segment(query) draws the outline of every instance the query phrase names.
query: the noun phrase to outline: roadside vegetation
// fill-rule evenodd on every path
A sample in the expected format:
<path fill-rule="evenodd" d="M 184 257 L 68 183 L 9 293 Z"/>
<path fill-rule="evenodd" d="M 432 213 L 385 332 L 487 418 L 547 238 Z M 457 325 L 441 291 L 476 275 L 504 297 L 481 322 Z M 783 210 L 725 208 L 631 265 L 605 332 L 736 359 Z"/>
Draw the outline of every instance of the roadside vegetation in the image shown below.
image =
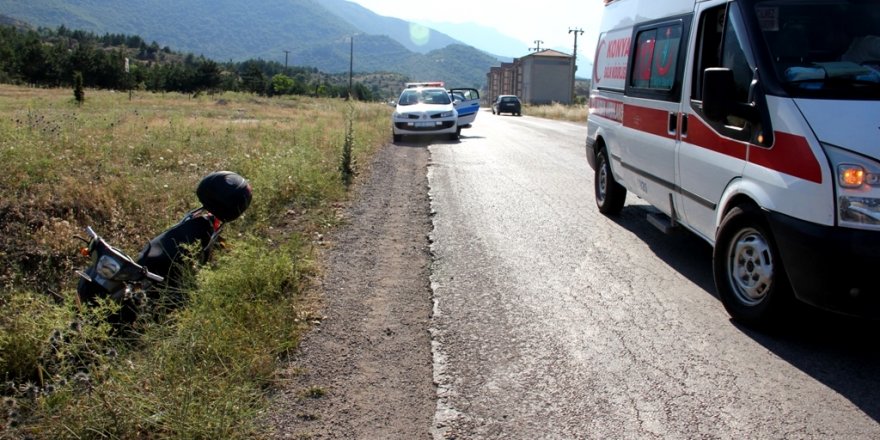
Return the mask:
<path fill-rule="evenodd" d="M 86 89 L 79 105 L 71 89 L 42 89 L 0 85 L 0 364 L 2 405 L 0 438 L 261 438 L 255 417 L 264 408 L 273 387 L 277 364 L 296 346 L 301 330 L 318 320 L 301 295 L 318 269 L 313 261 L 323 233 L 339 223 L 338 206 L 347 197 L 346 180 L 357 176 L 376 149 L 388 140 L 386 105 L 336 99 L 289 96 L 269 98 L 230 92 L 215 95 L 124 93 Z M 226 226 L 226 248 L 196 273 L 186 292 L 187 307 L 138 323 L 133 332 L 115 333 L 102 319 L 115 305 L 87 308 L 75 302 L 76 273 L 90 262 L 77 252 L 84 227 L 90 226 L 116 246 L 133 256 L 152 237 L 199 205 L 194 190 L 201 177 L 216 170 L 233 170 L 250 180 L 255 198 L 244 216 Z"/>
<path fill-rule="evenodd" d="M 566 105 L 555 103 L 548 105 L 525 105 L 522 112 L 525 115 L 549 119 L 586 123 L 588 111 L 588 107 L 582 104 L 570 105 Z"/>
<path fill-rule="evenodd" d="M 123 91 L 175 92 L 192 94 L 213 93 L 226 91 L 248 92 L 263 96 L 293 95 L 319 97 L 347 97 L 349 92 L 349 74 L 326 74 L 313 67 L 291 66 L 274 61 L 254 59 L 238 62 L 218 62 L 201 56 L 176 52 L 167 46 L 162 47 L 156 42 L 148 43 L 136 35 L 112 34 L 98 35 L 61 26 L 56 29 L 41 28 L 33 29 L 23 24 L 16 25 L 0 25 L 0 82 L 45 87 L 71 87 L 78 77 L 85 87 Z M 380 101 L 398 92 L 401 85 L 407 81 L 405 76 L 392 73 L 356 74 L 353 79 L 352 94 L 360 101 Z"/>

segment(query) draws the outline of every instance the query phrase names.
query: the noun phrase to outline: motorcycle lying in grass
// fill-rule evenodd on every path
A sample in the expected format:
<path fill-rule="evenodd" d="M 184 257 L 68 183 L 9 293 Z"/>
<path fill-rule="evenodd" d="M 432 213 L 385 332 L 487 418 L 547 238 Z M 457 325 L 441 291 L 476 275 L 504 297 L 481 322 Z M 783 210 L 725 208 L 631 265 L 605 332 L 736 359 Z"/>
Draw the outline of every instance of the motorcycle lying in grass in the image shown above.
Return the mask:
<path fill-rule="evenodd" d="M 88 245 L 80 251 L 85 256 L 92 258 L 92 263 L 84 271 L 76 271 L 80 278 L 77 288 L 78 301 L 83 304 L 94 305 L 102 298 L 113 300 L 120 305 L 119 311 L 108 318 L 114 324 L 133 323 L 150 302 L 172 308 L 182 303 L 183 299 L 179 289 L 187 272 L 186 265 L 187 259 L 203 264 L 209 260 L 212 250 L 222 241 L 220 234 L 225 223 L 230 222 L 241 216 L 250 204 L 252 197 L 251 187 L 244 178 L 233 172 L 221 171 L 209 174 L 200 181 L 196 193 L 202 206 L 187 213 L 180 222 L 151 239 L 134 260 L 121 250 L 111 245 L 90 227 L 85 228 L 89 239 L 79 237 Z"/>

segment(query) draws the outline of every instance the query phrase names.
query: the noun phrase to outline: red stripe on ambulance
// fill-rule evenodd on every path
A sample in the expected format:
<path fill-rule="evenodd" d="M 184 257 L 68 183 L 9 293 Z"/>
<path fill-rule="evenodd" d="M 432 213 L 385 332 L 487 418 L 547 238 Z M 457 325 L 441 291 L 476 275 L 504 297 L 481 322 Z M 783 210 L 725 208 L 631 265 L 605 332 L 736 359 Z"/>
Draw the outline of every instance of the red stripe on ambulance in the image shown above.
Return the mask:
<path fill-rule="evenodd" d="M 774 132 L 774 145 L 769 149 L 722 136 L 694 115 L 688 115 L 689 126 L 687 136 L 684 141 L 711 151 L 745 161 L 818 184 L 823 182 L 821 168 L 805 137 L 782 132 Z M 594 98 L 590 109 L 600 116 L 622 122 L 625 127 L 666 138 L 676 138 L 668 132 L 668 111 L 661 110 L 626 104 L 618 101 L 599 98 Z M 607 109 L 617 109 L 619 105 L 623 108 L 623 114 L 619 115 Z"/>

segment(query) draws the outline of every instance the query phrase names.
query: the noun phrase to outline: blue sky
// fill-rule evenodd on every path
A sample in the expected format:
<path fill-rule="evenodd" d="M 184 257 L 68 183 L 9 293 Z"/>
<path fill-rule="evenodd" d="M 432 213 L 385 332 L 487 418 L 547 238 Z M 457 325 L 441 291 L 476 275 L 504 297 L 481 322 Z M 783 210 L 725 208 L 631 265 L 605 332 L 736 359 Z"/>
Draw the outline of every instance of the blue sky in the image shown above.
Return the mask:
<path fill-rule="evenodd" d="M 543 0 L 536 2 L 517 2 L 513 0 L 451 0 L 439 1 L 417 0 L 350 0 L 380 15 L 398 18 L 414 22 L 473 23 L 484 27 L 488 27 L 522 42 L 524 49 L 536 47 L 535 40 L 541 40 L 541 48 L 552 48 L 568 53 L 572 53 L 574 38 L 569 29 L 579 28 L 584 30 L 584 34 L 578 36 L 578 60 L 593 60 L 602 8 L 602 0 Z M 478 42 L 464 41 L 469 44 L 479 48 Z M 525 50 L 516 57 L 529 53 Z"/>

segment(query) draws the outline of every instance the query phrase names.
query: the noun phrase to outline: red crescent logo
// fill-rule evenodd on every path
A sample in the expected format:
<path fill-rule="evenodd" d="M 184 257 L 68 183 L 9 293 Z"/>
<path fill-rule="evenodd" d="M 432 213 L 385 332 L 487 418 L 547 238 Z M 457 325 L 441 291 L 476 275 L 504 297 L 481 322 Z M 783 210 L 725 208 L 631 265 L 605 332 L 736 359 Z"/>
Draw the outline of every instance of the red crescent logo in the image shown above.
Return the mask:
<path fill-rule="evenodd" d="M 598 74 L 599 70 L 599 61 L 601 58 L 601 54 L 606 43 L 607 42 L 603 39 L 597 48 L 596 53 L 595 62 L 593 66 L 593 79 L 594 77 L 597 85 L 601 80 Z"/>
<path fill-rule="evenodd" d="M 673 60 L 673 58 L 668 51 L 668 47 L 669 43 L 667 42 L 663 44 L 665 44 L 667 48 L 667 52 L 665 54 L 666 58 L 665 65 L 660 65 L 660 60 L 656 63 L 656 67 L 660 76 L 666 76 L 671 68 Z"/>

